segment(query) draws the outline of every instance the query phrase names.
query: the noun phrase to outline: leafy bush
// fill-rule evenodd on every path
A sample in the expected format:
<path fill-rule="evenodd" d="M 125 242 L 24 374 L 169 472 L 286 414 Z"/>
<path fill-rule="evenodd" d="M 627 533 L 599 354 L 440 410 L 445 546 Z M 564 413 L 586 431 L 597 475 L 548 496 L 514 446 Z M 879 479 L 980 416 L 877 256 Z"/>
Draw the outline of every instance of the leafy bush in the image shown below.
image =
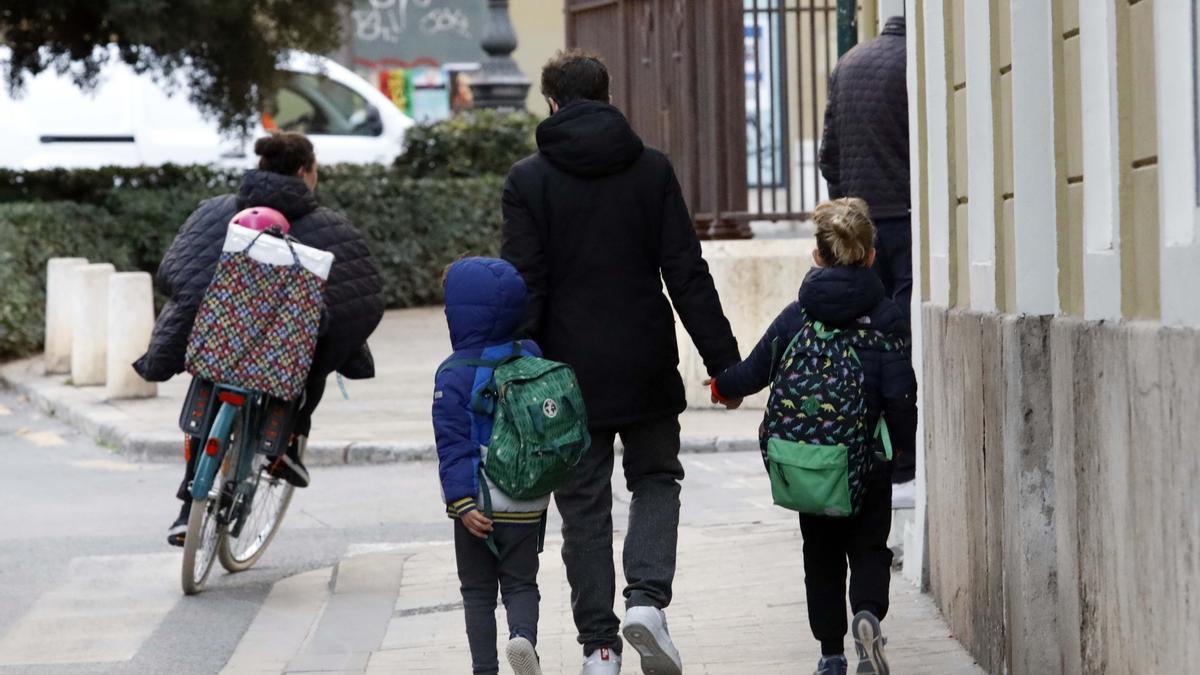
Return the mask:
<path fill-rule="evenodd" d="M 145 270 L 153 273 L 181 224 L 201 200 L 236 189 L 235 174 L 198 167 L 164 167 L 160 169 L 105 169 L 96 171 L 42 172 L 0 175 L 0 195 L 12 195 L 16 184 L 24 200 L 0 204 L 0 327 L 0 360 L 38 350 L 43 339 L 45 266 L 50 257 L 75 256 L 114 263 L 119 270 Z M 465 252 L 494 256 L 499 250 L 501 176 L 443 179 L 408 179 L 385 167 L 344 165 L 320 169 L 319 203 L 344 212 L 368 239 L 384 277 L 388 307 L 409 307 L 441 301 L 441 273 L 444 266 Z M 38 201 L 43 196 L 60 198 L 52 201 Z"/>
<path fill-rule="evenodd" d="M 536 151 L 535 132 L 538 121 L 536 117 L 527 113 L 501 113 L 491 110 L 480 110 L 434 123 L 412 127 L 406 137 L 406 151 L 396 161 L 396 169 L 414 178 L 432 177 L 437 178 L 507 174 L 512 164 Z"/>

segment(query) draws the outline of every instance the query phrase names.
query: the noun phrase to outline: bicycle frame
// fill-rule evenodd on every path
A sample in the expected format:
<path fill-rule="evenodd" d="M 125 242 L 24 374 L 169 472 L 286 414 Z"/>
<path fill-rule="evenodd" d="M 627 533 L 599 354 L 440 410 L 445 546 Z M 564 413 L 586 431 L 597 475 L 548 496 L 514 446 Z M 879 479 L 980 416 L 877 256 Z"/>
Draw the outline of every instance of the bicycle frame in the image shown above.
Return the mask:
<path fill-rule="evenodd" d="M 194 500 L 209 498 L 218 468 L 224 460 L 227 453 L 239 412 L 243 412 L 236 441 L 244 448 L 253 448 L 253 444 L 247 443 L 256 424 L 262 402 L 260 394 L 234 386 L 219 384 L 215 391 L 216 397 L 220 402 L 220 407 L 198 458 L 190 491 Z M 244 485 L 244 478 L 251 473 L 255 452 L 241 452 L 238 456 L 238 465 L 235 469 L 234 478 L 237 489 L 233 497 L 235 502 L 242 492 L 254 490 Z"/>

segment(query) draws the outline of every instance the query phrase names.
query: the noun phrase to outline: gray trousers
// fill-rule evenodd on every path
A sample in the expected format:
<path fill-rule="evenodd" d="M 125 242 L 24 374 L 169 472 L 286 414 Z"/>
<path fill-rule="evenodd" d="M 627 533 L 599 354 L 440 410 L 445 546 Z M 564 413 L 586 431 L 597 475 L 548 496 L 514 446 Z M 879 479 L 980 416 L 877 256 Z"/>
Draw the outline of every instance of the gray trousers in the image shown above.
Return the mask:
<path fill-rule="evenodd" d="M 536 646 L 540 596 L 536 579 L 539 565 L 537 541 L 540 528 L 536 525 L 495 523 L 493 535 L 501 556 L 494 555 L 484 541 L 471 534 L 462 523 L 456 520 L 454 524 L 456 561 L 463 600 L 466 628 L 472 663 L 472 673 L 491 675 L 498 673 L 496 610 L 498 589 L 505 607 L 510 639 L 521 635 Z"/>
<path fill-rule="evenodd" d="M 679 460 L 680 430 L 677 415 L 612 429 L 591 429 L 592 445 L 574 471 L 571 481 L 554 495 L 563 523 L 562 555 L 571 592 L 572 612 L 585 654 L 606 646 L 620 653 L 622 644 L 619 634 L 620 621 L 613 611 L 616 584 L 613 560 L 612 482 L 615 438 L 619 435 L 624 445 L 623 466 L 627 488 L 631 493 L 628 527 L 623 550 L 626 607 L 642 606 L 667 607 L 671 599 L 676 557 L 680 483 L 685 474 Z"/>

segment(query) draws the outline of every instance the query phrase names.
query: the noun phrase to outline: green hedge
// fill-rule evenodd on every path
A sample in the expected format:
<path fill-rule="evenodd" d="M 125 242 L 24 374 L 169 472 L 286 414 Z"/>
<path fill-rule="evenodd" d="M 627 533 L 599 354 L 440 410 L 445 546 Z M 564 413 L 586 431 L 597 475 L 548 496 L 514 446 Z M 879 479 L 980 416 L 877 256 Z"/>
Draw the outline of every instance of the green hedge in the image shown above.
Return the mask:
<path fill-rule="evenodd" d="M 536 151 L 535 136 L 538 118 L 527 113 L 500 113 L 490 110 L 479 110 L 435 123 L 413 127 L 406 136 L 406 151 L 395 162 L 397 171 L 415 178 L 431 177 L 438 178 L 507 174 L 512 164 Z"/>
<path fill-rule="evenodd" d="M 113 262 L 119 270 L 154 270 L 181 224 L 202 199 L 234 190 L 237 174 L 200 167 L 165 167 L 154 169 L 104 169 L 95 171 L 0 173 L 0 289 L 0 360 L 36 351 L 43 340 L 45 263 L 55 256 L 83 256 L 95 261 Z M 465 252 L 494 256 L 499 248 L 501 176 L 442 179 L 412 179 L 386 167 L 362 166 L 322 167 L 318 195 L 320 203 L 346 213 L 368 239 L 384 274 L 386 299 L 391 308 L 437 303 L 441 300 L 440 274 L 444 266 Z"/>

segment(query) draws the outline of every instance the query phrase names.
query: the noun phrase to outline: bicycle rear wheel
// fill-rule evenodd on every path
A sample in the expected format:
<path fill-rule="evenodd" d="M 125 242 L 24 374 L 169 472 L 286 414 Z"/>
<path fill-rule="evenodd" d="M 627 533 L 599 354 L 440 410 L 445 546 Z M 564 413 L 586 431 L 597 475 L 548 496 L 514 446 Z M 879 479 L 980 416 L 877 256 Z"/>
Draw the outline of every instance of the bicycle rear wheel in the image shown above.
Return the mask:
<path fill-rule="evenodd" d="M 188 529 L 185 538 L 181 580 L 184 593 L 189 596 L 200 592 L 210 572 L 217 553 L 224 529 L 217 516 L 227 506 L 224 502 L 224 486 L 230 477 L 231 467 L 237 466 L 236 449 L 231 449 L 218 469 L 207 498 L 193 500 L 189 516 Z"/>
<path fill-rule="evenodd" d="M 250 504 L 240 534 L 236 538 L 227 533 L 221 537 L 217 552 L 221 565 L 230 573 L 245 571 L 259 560 L 277 532 L 287 510 L 295 488 L 282 479 L 269 475 L 268 470 L 271 459 L 263 455 L 256 455 L 250 480 L 254 481 L 254 496 Z M 305 450 L 302 442 L 300 449 L 301 459 Z"/>

